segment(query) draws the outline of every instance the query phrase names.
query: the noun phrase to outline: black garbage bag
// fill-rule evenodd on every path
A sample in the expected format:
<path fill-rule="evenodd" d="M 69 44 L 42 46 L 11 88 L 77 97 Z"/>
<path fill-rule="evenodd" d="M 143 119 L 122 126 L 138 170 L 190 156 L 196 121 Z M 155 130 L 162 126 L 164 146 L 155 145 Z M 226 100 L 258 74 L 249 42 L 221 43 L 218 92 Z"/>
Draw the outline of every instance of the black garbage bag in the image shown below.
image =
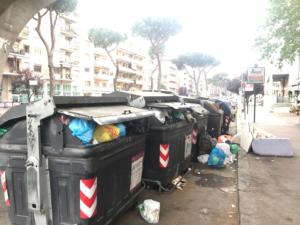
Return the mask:
<path fill-rule="evenodd" d="M 211 136 L 207 135 L 204 136 L 199 138 L 198 143 L 199 151 L 199 155 L 206 154 L 210 154 L 210 153 L 214 146 L 213 145 Z"/>

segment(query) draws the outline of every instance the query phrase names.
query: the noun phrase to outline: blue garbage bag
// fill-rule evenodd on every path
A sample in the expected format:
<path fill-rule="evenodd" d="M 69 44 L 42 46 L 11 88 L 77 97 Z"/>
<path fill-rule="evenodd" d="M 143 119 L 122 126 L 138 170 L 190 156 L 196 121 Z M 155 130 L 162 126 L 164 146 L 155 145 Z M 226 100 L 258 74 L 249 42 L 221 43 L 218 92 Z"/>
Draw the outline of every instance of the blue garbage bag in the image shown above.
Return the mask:
<path fill-rule="evenodd" d="M 119 136 L 121 137 L 125 137 L 126 135 L 126 126 L 122 123 L 120 123 L 116 125 L 118 127 L 119 131 Z"/>
<path fill-rule="evenodd" d="M 72 133 L 72 135 L 76 137 L 81 140 L 83 144 L 89 144 L 91 141 L 92 140 L 94 131 L 96 126 L 95 122 L 91 121 L 89 121 L 82 119 L 76 118 L 71 120 L 68 126 Z"/>
<path fill-rule="evenodd" d="M 224 166 L 224 161 L 226 157 L 226 154 L 221 150 L 215 147 L 216 148 L 213 148 L 209 156 L 208 161 L 208 165 L 212 167 L 219 168 Z"/>

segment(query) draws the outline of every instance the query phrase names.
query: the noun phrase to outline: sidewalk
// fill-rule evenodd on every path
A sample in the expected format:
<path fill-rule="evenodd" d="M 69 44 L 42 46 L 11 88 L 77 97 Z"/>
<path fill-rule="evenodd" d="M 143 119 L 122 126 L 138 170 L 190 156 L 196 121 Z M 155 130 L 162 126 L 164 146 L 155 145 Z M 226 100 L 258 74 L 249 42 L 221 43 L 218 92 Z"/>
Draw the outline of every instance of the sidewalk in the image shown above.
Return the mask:
<path fill-rule="evenodd" d="M 257 121 L 256 126 L 265 130 L 279 137 L 286 137 L 291 139 L 292 144 L 295 154 L 294 158 L 266 157 L 262 157 L 249 153 L 239 159 L 238 176 L 240 215 L 240 225 L 271 225 L 275 224 L 286 225 L 292 224 L 296 225 L 300 225 L 300 190 L 299 186 L 300 182 L 300 137 L 299 139 L 300 129 L 299 118 L 294 115 L 284 112 L 270 113 L 259 107 L 257 115 Z"/>

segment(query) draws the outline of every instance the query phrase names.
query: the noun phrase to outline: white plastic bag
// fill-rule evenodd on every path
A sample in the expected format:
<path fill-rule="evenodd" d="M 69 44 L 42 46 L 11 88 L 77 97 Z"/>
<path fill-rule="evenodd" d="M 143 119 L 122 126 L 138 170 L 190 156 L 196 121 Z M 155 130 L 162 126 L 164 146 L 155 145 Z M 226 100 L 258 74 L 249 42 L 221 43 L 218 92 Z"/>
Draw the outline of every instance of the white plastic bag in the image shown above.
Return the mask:
<path fill-rule="evenodd" d="M 203 155 L 199 155 L 197 158 L 200 163 L 205 164 L 207 163 L 209 156 L 209 154 L 205 154 Z"/>
<path fill-rule="evenodd" d="M 217 143 L 216 148 L 217 148 L 223 151 L 226 155 L 226 156 L 230 156 L 231 155 L 230 146 L 229 144 L 225 143 Z"/>
<path fill-rule="evenodd" d="M 153 224 L 155 224 L 159 222 L 160 204 L 159 202 L 149 199 L 145 200 L 144 201 L 144 202 L 138 206 L 140 213 L 143 219 L 147 222 Z"/>

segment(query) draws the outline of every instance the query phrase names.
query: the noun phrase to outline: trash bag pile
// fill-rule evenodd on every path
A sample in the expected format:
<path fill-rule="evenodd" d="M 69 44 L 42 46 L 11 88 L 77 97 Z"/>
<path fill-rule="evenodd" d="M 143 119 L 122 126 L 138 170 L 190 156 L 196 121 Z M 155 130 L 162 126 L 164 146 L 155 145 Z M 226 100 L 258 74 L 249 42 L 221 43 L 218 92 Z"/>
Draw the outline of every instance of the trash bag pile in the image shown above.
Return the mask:
<path fill-rule="evenodd" d="M 201 151 L 202 153 L 197 158 L 200 163 L 205 164 L 207 163 L 207 165 L 213 168 L 221 168 L 227 165 L 227 164 L 231 164 L 235 161 L 237 153 L 239 152 L 239 148 L 238 145 L 232 142 L 232 136 L 226 135 L 222 135 L 218 137 L 217 142 L 215 139 L 211 138 L 209 140 L 209 136 L 204 137 L 204 141 L 208 142 L 205 144 L 206 148 L 204 153 L 203 155 L 203 151 Z M 209 151 L 208 149 L 209 145 L 211 147 Z"/>
<path fill-rule="evenodd" d="M 87 120 L 79 118 L 75 118 L 69 117 L 65 115 L 59 115 L 59 121 L 63 124 L 68 127 L 74 137 L 78 138 L 84 145 L 92 144 L 96 144 L 108 142 L 115 140 L 121 137 L 124 137 L 130 135 L 144 133 L 146 130 L 144 121 L 131 121 L 126 123 L 122 123 L 105 125 L 99 125 L 92 121 Z"/>

